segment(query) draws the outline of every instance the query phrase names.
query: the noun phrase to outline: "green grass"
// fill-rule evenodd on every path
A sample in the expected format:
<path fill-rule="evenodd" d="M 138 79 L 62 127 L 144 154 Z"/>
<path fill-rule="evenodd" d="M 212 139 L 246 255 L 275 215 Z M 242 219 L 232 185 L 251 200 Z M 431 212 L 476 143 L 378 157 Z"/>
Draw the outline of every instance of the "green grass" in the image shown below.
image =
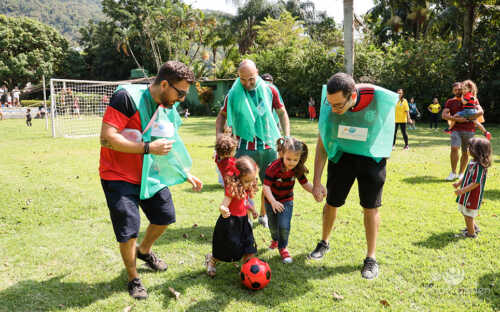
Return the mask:
<path fill-rule="evenodd" d="M 230 264 L 219 264 L 216 279 L 207 278 L 203 265 L 204 255 L 211 251 L 211 237 L 224 191 L 218 186 L 213 160 L 214 118 L 191 118 L 182 127 L 181 134 L 194 160 L 193 173 L 204 180 L 204 192 L 194 194 L 187 183 L 172 188 L 178 221 L 155 243 L 154 250 L 170 265 L 166 273 L 153 273 L 141 267 L 140 274 L 150 294 L 149 300 L 139 302 L 132 300 L 126 291 L 126 276 L 115 240 L 98 174 L 99 146 L 97 137 L 79 139 L 51 138 L 45 128 L 45 121 L 34 119 L 32 128 L 27 128 L 22 120 L 0 121 L 0 311 L 120 311 L 129 306 L 135 311 L 379 311 L 384 309 L 398 311 L 500 311 L 500 225 L 499 127 L 488 127 L 493 135 L 494 165 L 489 171 L 484 201 L 478 221 L 483 231 L 477 240 L 460 239 L 453 237 L 465 224 L 457 209 L 451 183 L 443 181 L 449 172 L 449 135 L 422 128 L 410 132 L 410 151 L 402 151 L 401 138 L 388 163 L 377 255 L 381 273 L 376 280 L 368 281 L 361 278 L 360 269 L 366 246 L 356 185 L 352 190 L 345 206 L 341 208 L 331 240 L 332 249 L 322 261 L 308 261 L 306 256 L 315 246 L 320 237 L 322 204 L 315 202 L 310 195 L 297 186 L 289 249 L 295 260 L 290 266 L 281 264 L 278 253 L 266 249 L 271 234 L 260 226 L 254 227 L 260 258 L 270 263 L 273 275 L 270 284 L 263 291 L 251 292 L 240 285 L 237 268 Z M 314 152 L 318 125 L 302 120 L 292 120 L 292 133 L 307 143 Z M 168 291 L 169 286 L 182 293 L 177 301 Z M 141 238 L 148 223 L 142 215 Z M 334 292 L 345 297 L 339 302 L 332 297 Z M 311 169 L 314 156 L 312 151 L 308 164 Z M 383 299 L 390 305 L 384 308 Z"/>

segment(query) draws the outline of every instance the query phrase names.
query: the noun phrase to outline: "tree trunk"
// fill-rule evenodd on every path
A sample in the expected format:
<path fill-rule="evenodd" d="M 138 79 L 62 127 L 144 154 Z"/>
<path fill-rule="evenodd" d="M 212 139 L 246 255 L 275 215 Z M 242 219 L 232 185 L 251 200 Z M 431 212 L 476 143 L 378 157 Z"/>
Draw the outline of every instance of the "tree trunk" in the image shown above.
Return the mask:
<path fill-rule="evenodd" d="M 467 1 L 465 5 L 464 26 L 464 33 L 463 37 L 462 48 L 466 54 L 468 66 L 467 68 L 469 73 L 472 71 L 470 67 L 472 63 L 471 60 L 472 50 L 471 52 L 472 46 L 471 48 L 473 26 L 474 20 L 474 15 L 475 5 L 471 1 Z"/>
<path fill-rule="evenodd" d="M 352 76 L 354 69 L 354 49 L 353 26 L 353 0 L 344 0 L 344 64 L 346 73 Z"/>

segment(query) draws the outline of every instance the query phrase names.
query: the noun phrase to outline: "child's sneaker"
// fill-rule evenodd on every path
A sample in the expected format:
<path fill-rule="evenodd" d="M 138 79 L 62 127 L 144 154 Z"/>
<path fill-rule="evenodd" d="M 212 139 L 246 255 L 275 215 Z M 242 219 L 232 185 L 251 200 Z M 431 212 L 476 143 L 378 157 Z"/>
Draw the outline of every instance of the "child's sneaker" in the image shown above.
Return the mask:
<path fill-rule="evenodd" d="M 279 249 L 279 252 L 282 259 L 282 262 L 286 264 L 294 262 L 288 251 L 286 248 L 281 248 L 283 249 Z"/>
<path fill-rule="evenodd" d="M 444 132 L 448 134 L 452 133 L 451 132 L 451 129 L 447 128 L 443 130 L 445 131 Z"/>
<path fill-rule="evenodd" d="M 258 223 L 262 225 L 263 227 L 268 228 L 268 219 L 267 215 L 263 215 L 265 216 L 259 216 L 258 219 Z"/>
<path fill-rule="evenodd" d="M 481 232 L 480 228 L 476 225 L 474 225 L 475 233 L 479 233 Z M 467 228 L 465 228 L 460 231 L 463 233 L 468 232 Z"/>
<path fill-rule="evenodd" d="M 474 235 L 469 234 L 466 230 L 466 232 L 462 232 L 456 236 L 460 237 L 469 238 L 476 239 L 477 237 L 477 233 L 472 234 Z"/>
<path fill-rule="evenodd" d="M 487 131 L 485 134 L 485 137 L 488 138 L 486 139 L 490 141 L 492 137 L 490 132 Z"/>
<path fill-rule="evenodd" d="M 272 239 L 271 245 L 270 243 L 269 249 L 273 250 L 277 248 L 278 246 L 278 242 L 273 240 Z"/>
<path fill-rule="evenodd" d="M 214 277 L 216 274 L 216 270 L 215 263 L 214 259 L 210 253 L 206 255 L 205 260 L 205 264 L 207 269 L 207 273 L 210 277 Z"/>

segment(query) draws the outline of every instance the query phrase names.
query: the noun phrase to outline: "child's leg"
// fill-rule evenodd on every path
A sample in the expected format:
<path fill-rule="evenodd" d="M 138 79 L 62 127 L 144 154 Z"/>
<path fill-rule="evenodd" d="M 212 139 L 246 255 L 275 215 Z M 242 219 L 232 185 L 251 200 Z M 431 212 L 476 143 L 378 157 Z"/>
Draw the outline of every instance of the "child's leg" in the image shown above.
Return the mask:
<path fill-rule="evenodd" d="M 283 212 L 277 215 L 278 222 L 278 233 L 279 237 L 278 242 L 278 248 L 281 249 L 286 248 L 288 244 L 288 240 L 291 226 L 291 220 L 293 212 L 293 201 L 290 201 L 283 203 L 285 208 Z"/>
<path fill-rule="evenodd" d="M 474 218 L 469 216 L 464 215 L 465 223 L 466 223 L 467 231 L 469 235 L 475 235 Z"/>
<path fill-rule="evenodd" d="M 268 217 L 268 224 L 272 240 L 274 241 L 278 241 L 279 240 L 278 229 L 278 215 L 273 212 L 271 204 L 265 201 L 265 205 L 266 213 Z"/>
<path fill-rule="evenodd" d="M 476 126 L 484 133 L 486 133 L 487 132 L 484 126 L 476 119 L 473 122 L 475 125 Z"/>
<path fill-rule="evenodd" d="M 218 260 L 210 254 L 207 254 L 205 258 L 205 264 L 207 269 L 207 273 L 209 276 L 214 277 L 216 274 L 216 264 Z"/>

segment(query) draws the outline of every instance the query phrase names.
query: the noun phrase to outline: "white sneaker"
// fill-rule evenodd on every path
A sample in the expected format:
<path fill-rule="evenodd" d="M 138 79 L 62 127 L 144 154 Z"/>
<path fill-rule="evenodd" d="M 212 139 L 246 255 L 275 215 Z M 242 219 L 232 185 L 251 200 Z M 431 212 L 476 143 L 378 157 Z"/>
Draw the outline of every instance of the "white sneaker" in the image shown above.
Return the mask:
<path fill-rule="evenodd" d="M 456 179 L 458 177 L 457 174 L 456 174 L 453 172 L 452 171 L 446 179 L 448 181 L 452 181 Z"/>
<path fill-rule="evenodd" d="M 267 215 L 263 215 L 265 216 L 259 216 L 258 219 L 258 223 L 265 227 L 266 228 L 268 228 L 268 219 Z"/>
<path fill-rule="evenodd" d="M 460 180 L 463 178 L 464 174 L 465 173 L 460 173 L 457 178 Z"/>

